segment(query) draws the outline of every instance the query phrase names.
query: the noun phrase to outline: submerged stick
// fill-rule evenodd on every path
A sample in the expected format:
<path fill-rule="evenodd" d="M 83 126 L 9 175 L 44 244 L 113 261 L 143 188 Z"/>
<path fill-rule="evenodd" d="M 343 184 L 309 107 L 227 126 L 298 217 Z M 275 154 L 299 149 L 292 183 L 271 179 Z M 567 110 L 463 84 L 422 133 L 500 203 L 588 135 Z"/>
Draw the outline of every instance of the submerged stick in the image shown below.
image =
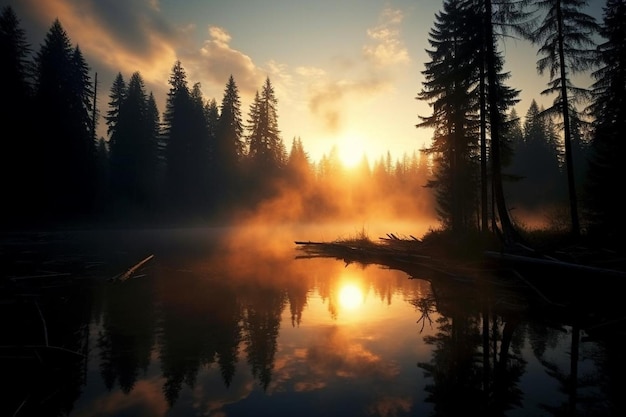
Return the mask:
<path fill-rule="evenodd" d="M 137 270 L 147 262 L 151 260 L 154 256 L 153 254 L 152 254 L 130 268 L 124 273 L 112 278 L 112 280 L 119 281 L 124 281 L 131 277 Z"/>

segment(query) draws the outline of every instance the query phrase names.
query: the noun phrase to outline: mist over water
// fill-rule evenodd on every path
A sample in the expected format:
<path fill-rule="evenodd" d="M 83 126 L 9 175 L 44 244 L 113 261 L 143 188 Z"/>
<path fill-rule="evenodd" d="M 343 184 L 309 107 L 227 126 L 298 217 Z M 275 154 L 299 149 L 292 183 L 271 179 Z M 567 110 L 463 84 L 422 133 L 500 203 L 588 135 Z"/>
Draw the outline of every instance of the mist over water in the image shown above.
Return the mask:
<path fill-rule="evenodd" d="M 484 305 L 473 289 L 448 278 L 439 280 L 373 264 L 347 263 L 340 258 L 306 257 L 294 240 L 328 241 L 366 231 L 373 240 L 388 233 L 417 236 L 430 225 L 411 222 L 383 222 L 365 225 L 348 222 L 310 224 L 282 222 L 261 222 L 251 217 L 237 226 L 68 232 L 58 238 L 67 245 L 62 253 L 86 253 L 103 261 L 85 273 L 78 290 L 53 289 L 53 294 L 42 293 L 38 304 L 45 319 L 49 345 L 66 349 L 59 355 L 38 352 L 45 367 L 31 350 L 2 363 L 6 378 L 13 381 L 3 402 L 10 415 L 21 406 L 21 412 L 39 414 L 53 410 L 69 410 L 68 416 L 108 416 L 131 415 L 170 416 L 208 415 L 241 416 L 263 412 L 269 415 L 390 416 L 427 415 L 444 408 L 453 413 L 485 411 L 484 390 L 500 399 L 491 405 L 507 416 L 543 415 L 544 406 L 559 407 L 569 403 L 605 416 L 612 382 L 606 369 L 620 360 L 609 352 L 617 346 L 590 339 L 568 319 L 545 312 L 539 315 L 525 314 L 518 298 L 498 298 L 498 304 Z M 4 317 L 21 318 L 20 336 L 40 340 L 42 323 L 32 304 L 4 306 Z M 595 401 L 578 401 L 565 391 L 559 376 L 572 374 L 587 384 L 580 394 Z M 107 280 L 151 254 L 155 256 L 123 283 Z M 570 353 L 577 351 L 577 368 L 573 370 Z"/>

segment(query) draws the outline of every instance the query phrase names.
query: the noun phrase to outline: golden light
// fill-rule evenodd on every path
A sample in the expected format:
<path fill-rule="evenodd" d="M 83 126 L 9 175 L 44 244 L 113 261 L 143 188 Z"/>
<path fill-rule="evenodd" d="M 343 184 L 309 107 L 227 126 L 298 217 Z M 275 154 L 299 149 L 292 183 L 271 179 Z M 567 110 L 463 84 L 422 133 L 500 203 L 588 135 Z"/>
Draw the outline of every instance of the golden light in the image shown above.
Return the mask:
<path fill-rule="evenodd" d="M 338 149 L 340 160 L 344 167 L 349 168 L 354 168 L 360 162 L 361 162 L 365 153 L 364 145 L 364 140 L 355 134 L 347 133 L 340 139 Z"/>
<path fill-rule="evenodd" d="M 338 298 L 339 304 L 343 309 L 350 310 L 354 310 L 364 303 L 363 302 L 364 297 L 361 289 L 356 285 L 352 283 L 343 284 L 339 291 Z"/>

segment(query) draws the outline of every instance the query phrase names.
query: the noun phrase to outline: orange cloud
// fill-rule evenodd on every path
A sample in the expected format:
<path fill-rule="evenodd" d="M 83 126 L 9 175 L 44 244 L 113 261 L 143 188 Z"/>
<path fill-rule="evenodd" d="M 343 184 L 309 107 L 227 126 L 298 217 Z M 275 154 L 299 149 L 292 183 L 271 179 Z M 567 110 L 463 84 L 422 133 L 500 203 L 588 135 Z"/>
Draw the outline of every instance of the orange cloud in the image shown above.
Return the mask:
<path fill-rule="evenodd" d="M 318 375 L 326 378 L 330 375 L 352 378 L 374 378 L 382 380 L 390 380 L 398 374 L 399 370 L 396 364 L 383 362 L 380 357 L 367 349 L 361 344 L 349 338 L 345 331 L 338 327 L 333 327 L 310 347 L 308 351 L 308 363 L 311 367 L 308 375 Z"/>
<path fill-rule="evenodd" d="M 215 26 L 208 27 L 209 39 L 205 40 L 199 51 L 193 51 L 185 56 L 186 67 L 190 68 L 191 75 L 196 79 L 203 80 L 221 87 L 225 86 L 228 79 L 232 74 L 241 93 L 250 96 L 262 86 L 265 76 L 249 56 L 233 48 L 229 44 L 232 36 L 223 28 Z"/>
<path fill-rule="evenodd" d="M 89 417 L 104 416 L 122 414 L 127 410 L 139 408 L 143 409 L 146 415 L 165 415 L 169 408 L 161 390 L 163 383 L 163 379 L 154 379 L 150 380 L 138 380 L 130 393 L 125 394 L 118 390 L 98 398 L 90 405 L 89 410 L 77 410 L 79 415 Z"/>
<path fill-rule="evenodd" d="M 354 79 L 349 81 L 343 80 L 332 81 L 310 86 L 309 110 L 316 116 L 328 133 L 336 133 L 341 130 L 344 126 L 345 113 L 351 100 L 362 100 L 384 91 L 388 89 L 390 85 L 389 81 L 375 75 L 366 78 Z"/>
<path fill-rule="evenodd" d="M 350 111 L 350 103 L 363 101 L 390 90 L 394 80 L 398 66 L 410 63 L 408 51 L 401 41 L 399 27 L 403 19 L 402 11 L 387 8 L 382 11 L 379 25 L 366 31 L 372 43 L 363 46 L 361 61 L 354 61 L 344 58 L 339 64 L 339 68 L 345 72 L 350 71 L 362 71 L 355 76 L 346 74 L 345 78 L 317 81 L 309 85 L 309 110 L 321 123 L 328 133 L 335 134 L 343 128 L 345 120 L 345 114 Z"/>
<path fill-rule="evenodd" d="M 115 73 L 130 74 L 138 70 L 147 83 L 166 83 L 172 65 L 175 61 L 177 44 L 183 39 L 175 28 L 168 25 L 159 10 L 157 2 L 130 1 L 118 6 L 114 3 L 101 4 L 103 2 L 70 0 L 48 1 L 25 0 L 29 5 L 36 19 L 43 24 L 51 25 L 57 17 L 71 41 L 78 45 L 88 61 L 107 68 Z"/>

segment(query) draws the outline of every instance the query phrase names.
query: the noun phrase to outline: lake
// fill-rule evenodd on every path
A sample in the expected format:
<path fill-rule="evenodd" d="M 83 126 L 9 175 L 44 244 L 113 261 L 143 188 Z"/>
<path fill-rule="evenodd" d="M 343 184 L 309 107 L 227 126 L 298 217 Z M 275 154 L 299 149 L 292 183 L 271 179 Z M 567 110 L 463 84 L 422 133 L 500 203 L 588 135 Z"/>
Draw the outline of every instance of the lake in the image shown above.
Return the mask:
<path fill-rule="evenodd" d="M 403 224 L 385 224 L 377 227 L 334 225 L 330 227 L 285 225 L 130 231 L 87 231 L 7 236 L 2 258 L 11 265 L 3 283 L 1 359 L 4 383 L 1 415 L 12 416 L 299 416 L 434 416 L 467 415 L 537 416 L 577 415 L 600 416 L 625 416 L 623 337 L 600 337 L 588 334 L 571 315 L 533 308 L 514 292 L 503 291 L 484 296 L 479 290 L 442 278 L 411 276 L 403 271 L 373 264 L 346 263 L 330 257 L 308 257 L 293 242 L 297 240 L 330 240 L 366 232 L 373 240 L 387 232 L 418 235 L 426 231 Z M 112 280 L 143 260 L 147 261 L 125 280 Z"/>

